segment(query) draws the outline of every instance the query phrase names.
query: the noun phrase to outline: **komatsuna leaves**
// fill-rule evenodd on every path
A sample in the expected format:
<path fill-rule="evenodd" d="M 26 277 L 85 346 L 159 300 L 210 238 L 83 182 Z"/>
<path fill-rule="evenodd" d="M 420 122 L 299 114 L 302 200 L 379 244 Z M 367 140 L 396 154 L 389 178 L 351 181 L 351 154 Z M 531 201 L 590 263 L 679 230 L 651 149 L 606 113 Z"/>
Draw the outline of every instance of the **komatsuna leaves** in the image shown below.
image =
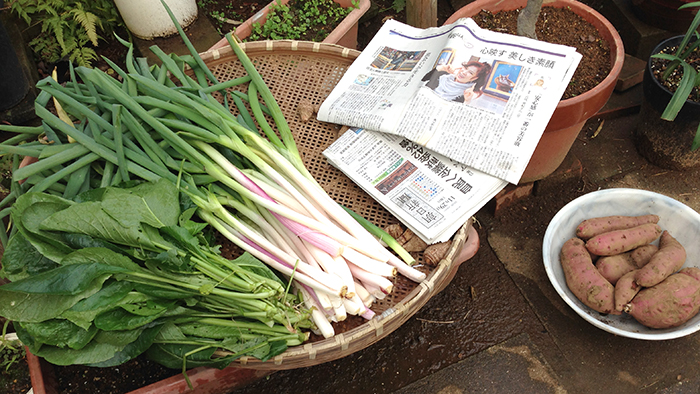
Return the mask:
<path fill-rule="evenodd" d="M 112 216 L 103 210 L 101 202 L 84 202 L 55 213 L 44 220 L 41 224 L 41 230 L 84 234 L 94 238 L 103 239 L 113 243 L 135 247 L 142 247 L 152 250 L 157 249 L 143 233 L 140 225 L 126 227 Z"/>
<path fill-rule="evenodd" d="M 162 178 L 160 181 L 142 183 L 133 187 L 125 189 L 113 188 L 108 188 L 102 200 L 108 212 L 115 215 L 131 215 L 135 212 L 134 208 L 139 209 L 138 213 L 146 220 L 140 220 L 158 228 L 164 226 L 170 226 L 177 225 L 180 214 L 180 208 L 179 193 L 176 186 L 171 182 Z"/>
<path fill-rule="evenodd" d="M 122 272 L 138 271 L 142 268 L 128 257 L 108 249 L 98 247 L 94 248 L 93 247 L 80 249 L 66 256 L 62 262 L 63 265 L 87 264 L 96 263 L 102 264 L 118 268 L 122 268 L 122 270 L 115 270 L 115 273 Z"/>
<path fill-rule="evenodd" d="M 139 315 L 133 314 L 121 308 L 115 308 L 99 315 L 95 318 L 94 323 L 99 329 L 107 331 L 114 330 L 129 330 L 144 326 L 152 322 L 165 313 L 167 309 L 160 310 L 160 312 L 148 315 Z"/>
<path fill-rule="evenodd" d="M 27 193 L 20 196 L 15 202 L 12 207 L 11 216 L 15 228 L 25 236 L 44 257 L 56 262 L 60 262 L 64 255 L 73 251 L 61 243 L 57 235 L 42 232 L 38 232 L 36 225 L 49 215 L 47 208 L 55 209 L 67 207 L 74 203 L 69 200 L 43 193 Z M 33 208 L 36 204 L 44 205 L 39 209 Z"/>
<path fill-rule="evenodd" d="M 197 367 L 212 367 L 222 369 L 229 365 L 235 359 L 227 357 L 212 357 L 217 348 L 215 343 L 210 347 L 201 349 L 202 345 L 189 345 L 173 343 L 165 343 L 155 342 L 146 352 L 149 358 L 168 368 L 178 369 L 182 368 L 183 362 L 183 356 L 188 353 L 193 352 L 192 354 L 188 354 L 186 361 L 186 368 L 189 369 Z"/>
<path fill-rule="evenodd" d="M 91 296 L 80 301 L 67 310 L 63 312 L 60 316 L 85 329 L 91 326 L 93 321 L 97 315 L 119 306 L 119 302 L 127 302 L 124 298 L 134 298 L 129 294 L 133 287 L 132 283 L 124 281 L 113 281 L 106 285 L 99 291 Z"/>
<path fill-rule="evenodd" d="M 2 256 L 2 268 L 0 271 L 0 276 L 6 278 L 11 281 L 17 281 L 27 276 L 58 267 L 57 263 L 43 256 L 26 238 L 21 232 L 16 232 L 9 240 Z"/>
<path fill-rule="evenodd" d="M 154 340 L 162 326 L 163 325 L 154 325 L 156 326 L 149 327 L 143 330 L 136 340 L 128 344 L 120 351 L 116 352 L 112 358 L 98 363 L 90 363 L 89 366 L 98 367 L 110 367 L 120 365 L 140 355 L 152 346 Z"/>
<path fill-rule="evenodd" d="M 74 305 L 81 300 L 90 296 L 100 290 L 106 277 L 98 277 L 91 282 L 84 291 L 78 294 L 72 295 L 40 294 L 30 294 L 22 292 L 7 291 L 3 290 L 6 285 L 0 286 L 0 315 L 9 320 L 25 322 L 40 322 L 55 318 Z"/>
<path fill-rule="evenodd" d="M 101 279 L 102 282 L 115 273 L 128 271 L 122 268 L 98 263 L 90 264 L 76 264 L 63 266 L 28 277 L 19 281 L 7 283 L 0 288 L 6 292 L 12 292 L 34 294 L 71 295 L 76 295 L 86 291 L 90 288 L 93 281 Z"/>
<path fill-rule="evenodd" d="M 37 341 L 48 345 L 60 347 L 67 347 L 73 349 L 81 349 L 89 343 L 97 333 L 98 329 L 91 325 L 88 329 L 84 329 L 64 319 L 52 319 L 39 323 L 21 323 L 26 332 L 30 335 Z"/>
<path fill-rule="evenodd" d="M 110 331 L 99 331 L 98 335 L 95 336 L 94 341 L 100 343 L 106 344 L 110 344 L 116 346 L 125 346 L 137 340 L 141 333 L 144 327 L 140 327 L 132 330 Z"/>
<path fill-rule="evenodd" d="M 247 270 L 267 278 L 272 279 L 284 285 L 285 285 L 279 277 L 270 268 L 248 252 L 245 252 L 232 261 L 236 264 Z"/>
<path fill-rule="evenodd" d="M 93 340 L 80 350 L 45 345 L 31 352 L 37 356 L 43 358 L 50 363 L 62 366 L 79 364 L 83 365 L 104 362 L 113 358 L 119 352 L 123 350 L 125 346 L 117 346 L 105 343 L 99 343 Z"/>

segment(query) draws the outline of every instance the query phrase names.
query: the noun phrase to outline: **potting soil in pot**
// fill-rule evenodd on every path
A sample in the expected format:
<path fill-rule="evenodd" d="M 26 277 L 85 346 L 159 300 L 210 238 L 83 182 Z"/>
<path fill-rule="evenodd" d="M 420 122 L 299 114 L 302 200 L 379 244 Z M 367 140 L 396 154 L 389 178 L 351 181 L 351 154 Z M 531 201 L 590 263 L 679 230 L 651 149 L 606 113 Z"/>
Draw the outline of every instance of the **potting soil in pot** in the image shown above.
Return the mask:
<path fill-rule="evenodd" d="M 574 97 L 587 91 L 599 84 L 609 73 L 611 69 L 610 58 L 610 50 L 608 44 L 600 35 L 595 27 L 569 9 L 543 6 L 536 25 L 536 35 L 539 40 L 573 47 L 583 56 L 562 98 L 563 99 Z M 471 18 L 481 27 L 494 31 L 517 35 L 517 22 L 518 10 L 494 12 L 483 11 Z"/>

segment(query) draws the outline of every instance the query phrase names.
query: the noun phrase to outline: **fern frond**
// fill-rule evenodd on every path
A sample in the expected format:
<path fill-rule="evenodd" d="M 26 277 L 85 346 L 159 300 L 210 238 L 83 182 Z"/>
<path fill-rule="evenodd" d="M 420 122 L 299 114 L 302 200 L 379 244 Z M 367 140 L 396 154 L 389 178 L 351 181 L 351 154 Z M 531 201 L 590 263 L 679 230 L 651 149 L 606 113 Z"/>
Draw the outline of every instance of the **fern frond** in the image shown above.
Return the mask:
<path fill-rule="evenodd" d="M 91 67 L 91 63 L 98 58 L 97 54 L 92 48 L 83 46 L 84 47 L 78 48 L 71 53 L 70 57 L 70 61 L 74 62 L 80 66 L 87 67 Z"/>
<path fill-rule="evenodd" d="M 64 27 L 66 27 L 66 23 L 60 17 L 56 16 L 45 20 L 42 26 L 42 31 L 48 33 L 52 33 L 56 39 L 59 45 L 62 49 L 65 48 L 64 37 Z"/>
<path fill-rule="evenodd" d="M 85 30 L 91 42 L 94 46 L 98 46 L 97 23 L 100 22 L 98 17 L 94 14 L 90 12 L 85 10 L 81 6 L 69 11 L 73 16 L 74 20 L 78 22 Z"/>

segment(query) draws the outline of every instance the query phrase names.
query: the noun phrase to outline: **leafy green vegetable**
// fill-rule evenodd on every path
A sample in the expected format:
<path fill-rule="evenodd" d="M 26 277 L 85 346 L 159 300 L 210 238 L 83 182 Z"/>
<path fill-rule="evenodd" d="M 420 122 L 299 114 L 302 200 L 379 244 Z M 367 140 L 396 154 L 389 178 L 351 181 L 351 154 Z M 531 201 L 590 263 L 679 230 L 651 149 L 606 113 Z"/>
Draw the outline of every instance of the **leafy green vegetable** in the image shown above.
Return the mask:
<path fill-rule="evenodd" d="M 13 281 L 0 287 L 0 315 L 17 322 L 20 339 L 37 355 L 57 365 L 82 364 L 100 366 L 117 365 L 146 352 L 165 365 L 184 368 L 203 365 L 224 366 L 243 354 L 266 359 L 285 350 L 288 342 L 298 344 L 307 338 L 296 329 L 310 327 L 309 312 L 302 308 L 299 300 L 285 293 L 286 284 L 264 264 L 247 253 L 232 261 L 222 258 L 217 248 L 209 245 L 202 233 L 204 226 L 192 221 L 192 209 L 183 214 L 178 189 L 168 180 L 155 182 L 129 182 L 126 188 L 108 187 L 80 195 L 73 201 L 43 193 L 25 193 L 16 200 L 17 211 L 12 213 L 17 230 L 9 243 L 4 274 L 13 274 Z M 199 320 L 199 329 L 182 331 L 177 326 Z M 228 349 L 236 355 L 222 358 L 214 356 L 215 349 Z M 203 335 L 209 332 L 218 334 L 210 339 Z M 23 254 L 41 262 L 30 262 Z"/>

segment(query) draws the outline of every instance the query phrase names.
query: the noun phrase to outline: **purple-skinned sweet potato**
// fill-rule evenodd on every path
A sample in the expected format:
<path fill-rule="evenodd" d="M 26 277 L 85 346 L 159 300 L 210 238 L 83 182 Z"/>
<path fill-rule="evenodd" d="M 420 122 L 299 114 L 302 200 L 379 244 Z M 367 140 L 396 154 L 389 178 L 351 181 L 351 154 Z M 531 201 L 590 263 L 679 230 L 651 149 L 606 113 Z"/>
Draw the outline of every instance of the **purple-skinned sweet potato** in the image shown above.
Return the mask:
<path fill-rule="evenodd" d="M 630 216 L 623 216 L 619 215 L 615 216 L 598 217 L 584 220 L 576 227 L 576 236 L 585 240 L 597 235 L 610 231 L 619 230 L 635 227 L 648 223 L 658 223 L 659 219 L 659 216 L 651 214 L 650 215 Z"/>
<path fill-rule="evenodd" d="M 624 275 L 645 265 L 650 261 L 651 257 L 659 248 L 652 244 L 647 244 L 639 247 L 631 251 L 611 256 L 604 256 L 599 258 L 595 263 L 597 269 L 611 284 L 615 285 L 618 280 Z"/>
<path fill-rule="evenodd" d="M 642 288 L 634 281 L 635 269 L 622 276 L 616 283 L 614 289 L 614 294 L 615 310 L 622 312 L 626 304 L 630 302 Z"/>
<path fill-rule="evenodd" d="M 638 284 L 644 287 L 651 287 L 659 283 L 669 276 L 677 271 L 684 265 L 686 258 L 686 252 L 684 247 L 667 231 L 663 231 L 660 238 L 658 251 L 652 256 L 649 262 L 636 273 L 635 280 Z"/>
<path fill-rule="evenodd" d="M 634 249 L 640 246 L 651 243 L 659 237 L 662 231 L 659 225 L 655 223 L 648 223 L 636 227 L 620 230 L 615 230 L 597 235 L 591 238 L 585 243 L 586 247 L 591 253 L 601 256 L 609 256 L 623 253 Z"/>
<path fill-rule="evenodd" d="M 560 259 L 568 288 L 569 288 L 576 297 L 587 306 L 601 313 L 607 313 L 620 314 L 620 312 L 615 310 L 614 303 L 614 288 L 598 271 L 591 260 L 591 256 L 587 250 L 583 241 L 578 238 L 572 238 L 565 242 L 560 253 Z"/>
<path fill-rule="evenodd" d="M 687 267 L 671 275 L 655 286 L 643 289 L 624 307 L 623 311 L 629 314 L 646 327 L 661 329 L 675 327 L 685 323 L 697 314 L 700 309 L 700 269 L 695 267 Z"/>

